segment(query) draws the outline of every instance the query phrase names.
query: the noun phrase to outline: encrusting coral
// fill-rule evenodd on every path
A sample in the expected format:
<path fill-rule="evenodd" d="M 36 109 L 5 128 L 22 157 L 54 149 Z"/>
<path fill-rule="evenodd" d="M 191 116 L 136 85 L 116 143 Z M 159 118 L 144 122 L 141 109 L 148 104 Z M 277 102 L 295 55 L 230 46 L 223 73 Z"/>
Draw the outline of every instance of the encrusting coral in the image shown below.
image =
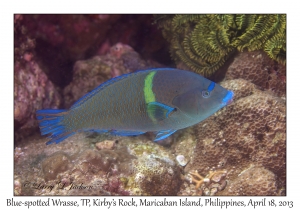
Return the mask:
<path fill-rule="evenodd" d="M 78 134 L 63 142 L 52 147 L 45 147 L 45 139 L 38 139 L 34 138 L 30 141 L 26 143 L 26 146 L 20 145 L 15 152 L 15 195 L 176 195 L 180 188 L 182 181 L 180 167 L 176 164 L 174 155 L 168 150 L 143 136 L 137 138 L 122 137 L 122 141 L 118 141 L 112 136 L 102 135 L 95 138 L 88 138 L 83 134 Z M 98 148 L 97 144 L 108 140 L 115 141 L 115 148 Z M 100 139 L 107 139 L 103 141 Z"/>
<path fill-rule="evenodd" d="M 238 195 L 243 196 L 254 196 L 277 195 L 277 187 L 276 176 L 270 171 L 264 168 L 265 167 L 251 165 L 251 166 L 240 173 L 224 190 L 219 193 L 219 195 L 236 196 Z"/>
<path fill-rule="evenodd" d="M 255 14 L 246 14 L 231 15 L 233 14 L 219 15 L 210 14 L 206 15 L 156 15 L 155 20 L 162 29 L 163 35 L 170 43 L 170 54 L 177 64 L 184 64 L 185 67 L 205 76 L 210 76 L 214 74 L 236 50 L 241 51 L 245 50 L 252 51 L 262 49 L 273 59 L 285 65 L 286 55 L 286 15 L 282 14 L 267 14 L 263 15 Z"/>
<path fill-rule="evenodd" d="M 252 52 L 241 52 L 237 54 L 234 58 L 227 71 L 225 77 L 226 80 L 239 79 L 244 79 L 258 86 L 262 90 L 267 90 L 280 97 L 285 97 L 286 93 L 286 66 L 278 63 L 270 58 L 268 56 L 265 52 L 261 51 L 254 51 Z"/>
<path fill-rule="evenodd" d="M 221 83 L 223 87 L 233 90 L 235 93 L 234 103 L 221 110 L 209 118 L 204 122 L 194 126 L 197 143 L 190 163 L 186 166 L 185 171 L 188 172 L 196 170 L 202 174 L 206 174 L 210 171 L 227 170 L 226 180 L 228 180 L 228 184 L 226 188 L 236 188 L 236 183 L 240 173 L 251 167 L 262 167 L 272 175 L 267 175 L 275 183 L 271 185 L 267 184 L 262 187 L 260 192 L 252 190 L 245 185 L 243 191 L 235 194 L 244 195 L 279 195 L 285 192 L 286 182 L 286 109 L 285 100 L 268 93 L 260 90 L 254 84 L 242 79 L 228 80 Z M 263 183 L 264 179 L 252 179 L 252 185 L 259 185 Z M 222 194 L 221 191 L 218 195 Z"/>
<path fill-rule="evenodd" d="M 35 111 L 44 107 L 51 108 L 59 108 L 61 101 L 61 96 L 58 88 L 49 80 L 42 67 L 38 62 L 35 52 L 36 42 L 29 34 L 29 30 L 24 25 L 22 21 L 23 17 L 22 15 L 15 15 L 14 34 L 15 32 L 14 41 L 14 115 L 15 131 L 15 140 L 19 140 L 31 134 L 37 126 L 37 123 L 35 117 Z"/>

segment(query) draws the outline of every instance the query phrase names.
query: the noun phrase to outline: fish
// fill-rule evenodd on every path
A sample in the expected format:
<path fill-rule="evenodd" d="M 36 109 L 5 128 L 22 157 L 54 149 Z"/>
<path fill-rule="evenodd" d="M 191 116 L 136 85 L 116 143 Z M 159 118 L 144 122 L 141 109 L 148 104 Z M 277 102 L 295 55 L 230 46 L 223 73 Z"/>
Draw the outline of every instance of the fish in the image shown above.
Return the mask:
<path fill-rule="evenodd" d="M 233 100 L 234 95 L 233 91 L 228 90 L 216 83 L 207 79 L 196 73 L 189 71 L 172 68 L 153 68 L 123 75 L 110 79 L 82 97 L 68 109 L 52 109 L 36 110 L 36 117 L 39 124 L 41 135 L 48 135 L 49 140 L 46 144 L 58 143 L 79 132 L 86 132 L 109 133 L 113 135 L 124 136 L 135 136 L 143 134 L 147 132 L 154 132 L 156 135 L 154 141 L 159 141 L 166 138 L 178 130 L 194 125 L 204 120 L 226 105 L 230 104 Z"/>

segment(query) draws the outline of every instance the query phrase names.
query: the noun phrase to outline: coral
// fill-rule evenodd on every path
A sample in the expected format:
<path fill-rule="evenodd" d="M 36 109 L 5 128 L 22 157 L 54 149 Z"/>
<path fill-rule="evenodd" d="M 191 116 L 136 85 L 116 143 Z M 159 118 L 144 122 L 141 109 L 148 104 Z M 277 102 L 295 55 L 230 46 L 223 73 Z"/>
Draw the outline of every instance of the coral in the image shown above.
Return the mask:
<path fill-rule="evenodd" d="M 24 155 L 24 153 L 21 148 L 17 147 L 16 146 L 14 153 L 14 160 L 17 161 L 20 157 Z"/>
<path fill-rule="evenodd" d="M 170 42 L 170 52 L 172 57 L 178 65 L 182 61 L 186 67 L 205 76 L 210 76 L 215 73 L 236 50 L 241 51 L 245 50 L 252 51 L 260 49 L 264 50 L 271 58 L 281 63 L 285 64 L 286 54 L 286 15 L 282 14 L 262 15 L 232 15 L 228 14 L 224 15 L 217 15 L 210 14 L 206 15 L 155 15 L 155 21 L 161 29 L 162 27 L 164 37 Z"/>
<path fill-rule="evenodd" d="M 201 176 L 198 172 L 190 172 L 190 175 L 192 175 L 192 177 L 191 181 L 195 183 L 196 184 L 196 188 L 200 188 L 200 186 L 204 183 L 210 182 L 213 178 L 215 176 L 219 175 L 219 174 L 223 175 L 223 174 L 227 175 L 225 174 L 228 172 L 220 170 L 222 171 L 209 171 L 209 172 L 205 177 Z"/>
<path fill-rule="evenodd" d="M 60 95 L 58 91 L 47 77 L 40 68 L 38 64 L 33 61 L 31 61 L 23 65 L 20 63 L 16 62 L 14 72 L 14 118 L 19 124 L 23 126 L 31 120 L 35 121 L 35 111 L 39 109 L 46 108 L 58 108 L 60 104 L 61 100 Z"/>
<path fill-rule="evenodd" d="M 217 171 L 209 171 L 209 173 L 204 177 L 200 175 L 197 171 L 195 172 L 190 172 L 189 175 L 191 175 L 191 182 L 195 183 L 196 184 L 195 188 L 196 186 L 197 195 L 210 195 L 210 196 L 214 195 L 218 192 L 223 190 L 226 187 L 227 181 L 223 179 L 226 175 L 227 171 L 223 170 L 219 170 Z"/>
<path fill-rule="evenodd" d="M 135 191 L 135 195 L 176 195 L 179 190 L 182 181 L 180 175 L 180 168 L 175 164 L 174 159 L 170 152 L 161 146 L 153 142 L 145 141 L 141 141 L 143 142 L 137 143 L 128 144 L 128 148 L 130 153 L 138 157 L 134 162 L 134 173 L 132 177 L 128 180 L 127 187 L 134 189 L 138 189 L 138 191 Z"/>
<path fill-rule="evenodd" d="M 172 145 L 171 143 L 170 148 L 173 154 L 177 157 L 181 155 L 184 156 L 184 164 L 186 161 L 186 165 L 184 166 L 179 163 L 177 159 L 177 161 L 179 165 L 183 166 L 184 171 L 185 169 L 185 167 L 190 164 L 191 156 L 192 158 L 194 150 L 196 143 L 196 139 L 194 138 L 195 134 L 194 133 L 194 129 L 191 127 L 185 129 L 179 130 L 172 135 Z M 185 171 L 186 173 L 189 171 Z"/>
<path fill-rule="evenodd" d="M 228 184 L 224 191 L 220 193 L 220 195 L 235 196 L 239 195 L 244 196 L 272 196 L 277 195 L 276 190 L 277 192 L 276 179 L 275 174 L 261 166 L 250 166 L 250 167 L 240 173 L 237 178 L 230 182 Z"/>
<path fill-rule="evenodd" d="M 101 44 L 106 38 L 106 36 L 111 27 L 120 17 L 120 15 L 109 15 L 104 18 L 100 16 L 82 15 L 62 15 L 58 14 L 54 15 L 50 14 L 44 15 L 23 15 L 23 23 L 28 29 L 28 33 L 35 39 L 37 44 L 36 47 L 37 56 L 44 67 L 45 72 L 53 83 L 62 87 L 70 82 L 71 76 L 70 72 L 72 65 L 76 60 L 85 58 L 95 54 L 93 52 L 97 51 L 97 46 Z"/>
<path fill-rule="evenodd" d="M 267 55 L 267 54 L 261 51 L 254 51 L 252 52 L 242 52 L 238 54 L 228 68 L 226 75 L 226 79 L 228 80 L 241 78 L 253 83 L 258 86 L 262 90 L 268 90 L 281 97 L 285 97 L 286 93 L 286 66 L 282 65 L 271 59 Z"/>
<path fill-rule="evenodd" d="M 108 150 L 104 149 L 99 151 L 94 149 L 88 149 L 79 154 L 75 161 L 77 164 L 76 168 L 77 168 L 84 174 L 90 173 L 95 174 L 96 174 L 101 171 L 106 173 L 111 172 L 109 173 L 114 173 L 114 171 L 118 171 L 119 173 L 123 172 L 125 173 L 129 171 L 131 171 L 130 166 L 131 165 L 125 165 L 129 163 L 130 163 L 132 159 L 135 159 L 135 157 L 131 155 L 127 152 L 126 148 L 119 148 L 117 152 L 116 151 Z"/>
<path fill-rule="evenodd" d="M 180 166 L 176 165 L 174 157 L 169 150 L 151 141 L 144 136 L 135 137 L 123 137 L 116 142 L 114 149 L 104 149 L 98 150 L 96 147 L 99 138 L 87 138 L 82 134 L 77 134 L 69 138 L 69 141 L 50 147 L 45 146 L 46 139 L 37 139 L 35 136 L 33 139 L 18 145 L 15 151 L 17 157 L 15 160 L 15 195 L 176 195 L 182 182 Z M 108 140 L 115 139 L 115 137 L 104 137 Z"/>
<path fill-rule="evenodd" d="M 28 33 L 36 42 L 36 55 L 43 69 L 52 82 L 62 88 L 69 84 L 72 78 L 72 68 L 74 63 L 78 60 L 84 60 L 96 55 L 102 55 L 106 53 L 112 45 L 121 42 L 131 46 L 143 56 L 143 58 L 151 59 L 155 58 L 163 61 L 171 62 L 166 47 L 167 43 L 156 26 L 152 24 L 152 15 L 148 14 L 140 15 L 131 15 L 111 14 L 107 15 L 99 14 L 84 14 L 86 15 L 74 14 L 67 15 L 63 14 L 46 14 L 41 15 L 37 14 L 31 15 L 31 14 L 21 16 L 22 22 L 27 29 Z"/>
<path fill-rule="evenodd" d="M 14 195 L 19 196 L 17 195 L 21 195 L 22 191 L 21 190 L 21 184 L 20 180 L 15 180 L 14 183 Z"/>
<path fill-rule="evenodd" d="M 65 107 L 69 108 L 74 102 L 84 95 L 89 92 L 102 83 L 111 78 L 123 74 L 132 72 L 137 70 L 141 70 L 153 67 L 158 67 L 162 65 L 152 62 L 148 62 L 141 59 L 138 53 L 133 50 L 130 46 L 118 43 L 111 47 L 109 51 L 106 55 L 99 56 L 95 56 L 92 58 L 87 60 L 77 61 L 74 66 L 73 73 L 73 78 L 71 83 L 67 86 L 65 88 L 63 92 L 64 96 Z"/>
<path fill-rule="evenodd" d="M 48 108 L 59 108 L 61 101 L 61 97 L 58 90 L 48 78 L 41 68 L 37 61 L 35 54 L 35 41 L 28 34 L 28 30 L 21 22 L 23 16 L 18 14 L 15 18 L 14 32 L 15 30 L 14 63 L 14 111 L 15 129 L 19 131 L 14 133 L 16 134 L 15 138 L 19 140 L 22 135 L 28 132 L 37 125 L 35 118 L 35 112 L 37 109 Z"/>
<path fill-rule="evenodd" d="M 139 192 L 135 192 L 139 195 L 176 195 L 179 189 L 181 182 L 180 174 L 175 164 L 169 161 L 158 156 L 152 155 L 147 156 L 143 156 L 136 161 L 135 162 L 135 169 L 134 167 L 135 172 L 134 181 L 131 179 L 127 185 L 132 187 L 139 188 Z"/>
<path fill-rule="evenodd" d="M 112 25 L 110 30 L 107 35 L 107 43 L 111 46 L 110 44 L 114 44 L 119 42 L 124 44 L 129 45 L 136 51 L 140 54 L 143 59 L 148 60 L 148 59 L 163 63 L 171 63 L 168 51 L 167 42 L 166 42 L 157 26 L 153 24 L 153 15 L 121 15 L 121 18 L 116 23 Z"/>
<path fill-rule="evenodd" d="M 137 70 L 142 70 L 147 69 L 153 67 L 159 67 L 163 66 L 155 62 L 151 61 L 142 60 L 141 56 L 128 45 L 122 44 L 123 43 L 118 43 L 116 44 L 110 48 L 110 55 L 114 56 L 119 59 L 121 59 L 126 70 L 125 72 L 120 70 L 116 68 L 113 68 L 112 75 L 114 77 L 118 76 L 125 73 L 133 72 Z"/>
<path fill-rule="evenodd" d="M 227 174 L 226 178 L 230 183 L 237 179 L 240 173 L 251 165 L 260 165 L 275 174 L 276 188 L 272 194 L 278 194 L 284 190 L 286 186 L 286 109 L 285 100 L 268 93 L 255 88 L 256 86 L 247 81 L 239 79 L 240 80 L 230 80 L 222 82 L 221 85 L 226 88 L 233 87 L 237 97 L 234 99 L 234 103 L 219 111 L 217 113 L 198 125 L 194 126 L 197 143 L 190 163 L 186 166 L 185 171 L 197 170 L 202 174 L 206 174 L 211 170 L 226 170 Z"/>
<path fill-rule="evenodd" d="M 107 149 L 111 150 L 115 148 L 116 142 L 117 141 L 105 140 L 100 142 L 99 142 L 95 144 L 95 145 L 98 150 Z"/>
<path fill-rule="evenodd" d="M 130 195 L 130 192 L 125 190 L 124 187 L 125 184 L 126 186 L 126 180 L 124 185 L 124 178 L 110 177 L 108 180 L 107 185 L 106 183 L 103 187 L 104 191 L 105 189 L 108 193 L 109 191 L 111 196 L 111 194 L 124 195 Z"/>
<path fill-rule="evenodd" d="M 102 83 L 107 80 L 111 78 L 111 72 L 110 65 L 113 65 L 114 61 L 106 59 L 106 60 L 99 56 L 97 56 L 90 59 L 83 61 L 77 61 L 74 66 L 73 71 L 73 77 L 72 81 L 69 85 L 65 87 L 63 92 L 64 100 L 64 107 L 69 108 L 77 100 L 84 95 L 89 92 Z"/>
<path fill-rule="evenodd" d="M 56 179 L 58 174 L 63 172 L 67 170 L 70 161 L 68 155 L 62 152 L 57 152 L 52 155 L 44 160 L 42 163 L 42 170 L 44 175 L 44 179 L 47 181 L 51 180 Z"/>
<path fill-rule="evenodd" d="M 258 92 L 260 93 L 261 92 L 259 87 L 256 85 L 243 79 L 236 79 L 232 80 L 228 80 L 224 82 L 219 83 L 226 88 L 232 90 L 234 93 L 234 101 L 236 101 L 241 98 L 244 98 Z"/>

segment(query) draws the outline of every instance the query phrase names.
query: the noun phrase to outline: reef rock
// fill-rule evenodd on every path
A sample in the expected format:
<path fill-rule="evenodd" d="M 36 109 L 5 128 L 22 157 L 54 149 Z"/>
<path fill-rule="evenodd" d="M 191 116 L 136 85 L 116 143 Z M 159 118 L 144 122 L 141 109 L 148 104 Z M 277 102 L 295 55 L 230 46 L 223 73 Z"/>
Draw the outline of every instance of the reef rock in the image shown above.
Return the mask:
<path fill-rule="evenodd" d="M 87 52 L 104 41 L 108 32 L 110 29 L 112 24 L 116 22 L 122 15 L 60 15 L 44 14 L 42 15 L 22 15 L 23 21 L 26 26 L 29 30 L 29 33 L 45 46 L 49 48 L 47 51 L 54 51 L 60 56 L 64 56 L 69 59 L 73 60 L 77 60 L 83 57 Z"/>
<path fill-rule="evenodd" d="M 237 178 L 230 182 L 228 184 L 224 190 L 224 191 L 219 194 L 224 195 L 230 195 L 237 196 L 235 195 L 250 196 L 256 196 L 277 195 L 277 184 L 275 174 L 270 171 L 264 168 L 265 167 L 252 166 L 251 164 L 251 166 L 240 173 Z"/>
<path fill-rule="evenodd" d="M 14 52 L 15 56 L 14 67 L 14 113 L 15 129 L 19 131 L 15 133 L 17 139 L 23 134 L 25 130 L 29 131 L 31 127 L 36 127 L 37 123 L 35 119 L 35 111 L 44 108 L 59 108 L 61 101 L 61 97 L 58 90 L 48 78 L 36 60 L 34 48 L 35 48 L 35 40 L 28 36 L 26 27 L 21 23 L 22 16 L 15 15 L 15 43 Z"/>
<path fill-rule="evenodd" d="M 236 56 L 235 56 L 234 60 L 230 65 L 226 74 L 226 79 L 228 80 L 241 78 L 251 82 L 256 85 L 262 90 L 269 90 L 278 96 L 285 97 L 286 93 L 286 66 L 275 61 L 270 58 L 265 52 L 261 51 L 257 51 L 249 52 L 245 51 L 240 53 Z"/>
<path fill-rule="evenodd" d="M 186 173 L 196 170 L 201 174 L 209 174 L 209 171 L 216 171 L 221 170 L 227 172 L 226 176 L 226 180 L 232 183 L 232 189 L 237 188 L 234 183 L 238 184 L 239 174 L 248 168 L 252 165 L 261 166 L 268 170 L 267 176 L 276 183 L 269 188 L 261 191 L 256 195 L 277 195 L 285 192 L 286 182 L 286 107 L 285 100 L 275 96 L 267 91 L 261 91 L 253 84 L 245 80 L 239 79 L 235 80 L 228 80 L 221 83 L 223 87 L 233 90 L 235 94 L 234 102 L 230 105 L 225 107 L 203 122 L 194 126 L 195 138 L 197 142 L 190 162 L 185 169 Z M 251 181 L 253 185 L 263 185 L 265 180 L 253 178 Z M 251 192 L 247 191 L 236 193 L 242 195 L 254 195 L 257 191 Z"/>
<path fill-rule="evenodd" d="M 17 62 L 15 63 L 14 76 L 14 117 L 15 121 L 24 127 L 28 124 L 32 125 L 30 121 L 36 121 L 35 116 L 35 111 L 39 109 L 46 108 L 58 108 L 61 102 L 61 98 L 59 93 L 52 83 L 43 72 L 39 66 L 35 61 L 28 61 L 23 65 Z"/>
<path fill-rule="evenodd" d="M 77 61 L 74 66 L 73 71 L 73 78 L 71 83 L 67 86 L 65 88 L 63 92 L 64 95 L 65 107 L 69 108 L 74 102 L 87 93 L 91 91 L 102 83 L 111 78 L 124 74 L 136 71 L 150 68 L 155 67 L 160 67 L 161 65 L 157 63 L 149 61 L 142 60 L 139 54 L 135 51 L 129 46 L 121 43 L 118 43 L 110 48 L 109 53 L 101 56 L 95 56 L 92 58 L 87 60 Z"/>
<path fill-rule="evenodd" d="M 59 144 L 52 146 L 45 146 L 46 138 L 40 139 L 35 138 L 25 143 L 24 141 L 15 151 L 15 195 L 177 195 L 182 183 L 181 174 L 182 170 L 175 160 L 175 156 L 167 149 L 153 142 L 149 141 L 144 135 L 137 137 L 117 137 L 106 135 L 100 135 L 95 138 L 85 137 L 85 134 L 76 134 L 65 141 Z M 115 147 L 108 149 L 100 149 L 96 148 L 98 143 L 109 140 L 115 141 Z"/>

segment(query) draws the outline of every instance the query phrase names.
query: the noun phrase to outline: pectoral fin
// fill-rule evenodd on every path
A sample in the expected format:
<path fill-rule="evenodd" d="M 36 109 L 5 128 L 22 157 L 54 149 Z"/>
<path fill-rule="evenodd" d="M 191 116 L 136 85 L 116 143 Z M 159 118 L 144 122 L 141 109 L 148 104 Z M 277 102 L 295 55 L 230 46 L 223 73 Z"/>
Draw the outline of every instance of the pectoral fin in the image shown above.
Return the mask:
<path fill-rule="evenodd" d="M 161 121 L 169 117 L 170 113 L 171 113 L 176 109 L 174 108 L 161 103 L 157 102 L 151 102 L 147 104 L 147 112 L 150 118 L 154 121 Z"/>
<path fill-rule="evenodd" d="M 166 138 L 178 130 L 163 130 L 165 131 L 160 131 L 156 133 L 156 137 L 154 141 L 159 141 Z"/>

